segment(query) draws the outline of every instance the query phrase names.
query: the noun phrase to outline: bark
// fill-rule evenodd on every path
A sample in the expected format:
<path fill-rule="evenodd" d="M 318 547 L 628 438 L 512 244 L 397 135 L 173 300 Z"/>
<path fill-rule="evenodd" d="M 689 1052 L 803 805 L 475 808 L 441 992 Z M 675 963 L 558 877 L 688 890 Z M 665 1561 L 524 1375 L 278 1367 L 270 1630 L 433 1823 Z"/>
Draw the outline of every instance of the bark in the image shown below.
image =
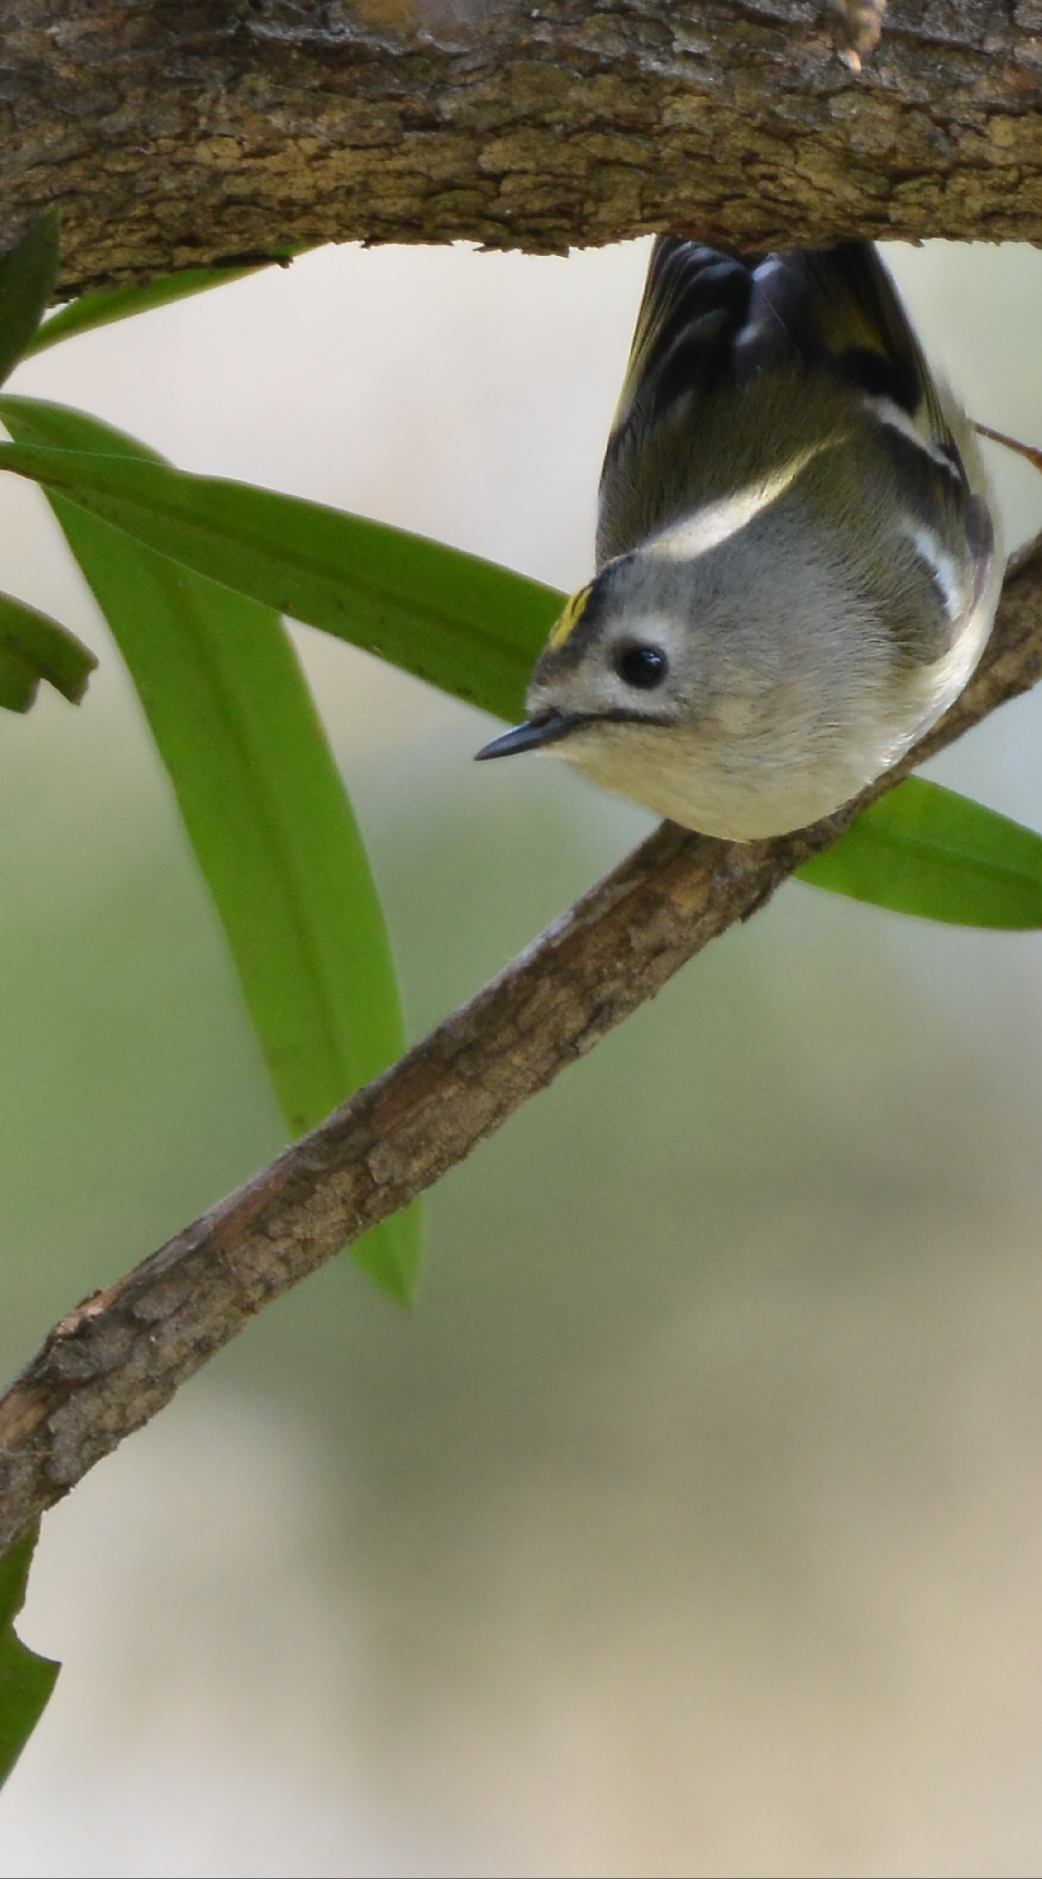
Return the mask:
<path fill-rule="evenodd" d="M 551 0 L 535 6 L 514 0 L 0 0 L 0 129 L 5 157 L 0 243 L 7 246 L 45 205 L 60 204 L 66 231 L 65 291 L 161 274 L 186 266 L 245 260 L 331 240 L 432 242 L 461 238 L 496 246 L 553 251 L 667 228 L 742 249 L 802 244 L 851 235 L 1042 240 L 1042 0 L 899 0 L 872 51 L 882 0 L 837 0 L 846 13 L 796 0 Z M 837 56 L 837 42 L 867 52 L 861 71 Z"/>
<path fill-rule="evenodd" d="M 730 926 L 754 913 L 804 859 L 828 846 L 864 805 L 1005 700 L 1030 687 L 1042 673 L 1042 556 L 1036 551 L 1007 582 L 990 647 L 966 694 L 908 758 L 839 814 L 793 836 L 747 845 L 697 836 L 666 823 L 479 994 L 319 1127 L 104 1293 L 98 1293 L 66 1317 L 0 1401 L 0 1554 L 94 1464 L 164 1405 L 180 1385 L 259 1311 L 375 1223 L 422 1192 L 660 987 L 682 964 Z"/>

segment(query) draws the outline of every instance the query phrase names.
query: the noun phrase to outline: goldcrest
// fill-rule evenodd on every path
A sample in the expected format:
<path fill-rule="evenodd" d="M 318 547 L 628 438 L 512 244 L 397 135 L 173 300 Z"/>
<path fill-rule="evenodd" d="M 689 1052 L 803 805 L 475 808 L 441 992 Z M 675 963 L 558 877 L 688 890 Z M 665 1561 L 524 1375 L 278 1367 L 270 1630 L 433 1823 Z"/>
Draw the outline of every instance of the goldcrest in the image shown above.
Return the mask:
<path fill-rule="evenodd" d="M 972 426 L 948 390 L 931 376 L 891 279 L 873 245 L 861 242 L 742 260 L 678 238 L 655 242 L 625 381 L 601 475 L 595 578 L 568 602 L 535 667 L 526 700 L 529 719 L 482 749 L 482 759 L 547 748 L 608 789 L 702 833 L 745 841 L 796 829 L 835 810 L 900 758 L 960 694 L 986 645 L 1003 576 L 995 507 Z"/>

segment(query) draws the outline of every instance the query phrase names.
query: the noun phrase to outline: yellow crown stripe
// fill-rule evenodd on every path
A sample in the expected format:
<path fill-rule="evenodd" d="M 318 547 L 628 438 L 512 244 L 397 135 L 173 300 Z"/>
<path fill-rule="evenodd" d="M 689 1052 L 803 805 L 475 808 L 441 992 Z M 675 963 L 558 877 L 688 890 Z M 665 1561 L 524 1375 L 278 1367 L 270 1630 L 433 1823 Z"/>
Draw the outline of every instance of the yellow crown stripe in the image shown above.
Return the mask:
<path fill-rule="evenodd" d="M 560 617 L 550 632 L 547 647 L 555 652 L 564 646 L 584 612 L 592 590 L 592 583 L 588 583 L 569 599 Z"/>

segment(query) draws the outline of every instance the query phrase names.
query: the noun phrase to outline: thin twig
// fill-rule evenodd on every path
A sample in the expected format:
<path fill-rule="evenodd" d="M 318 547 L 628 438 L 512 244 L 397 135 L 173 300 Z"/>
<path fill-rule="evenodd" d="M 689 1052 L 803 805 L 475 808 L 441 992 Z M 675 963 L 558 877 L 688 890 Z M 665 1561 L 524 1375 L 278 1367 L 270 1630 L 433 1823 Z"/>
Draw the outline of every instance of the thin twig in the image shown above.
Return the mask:
<path fill-rule="evenodd" d="M 981 436 L 1000 445 L 1025 459 L 1038 471 L 1042 472 L 1042 449 L 1025 443 L 975 421 L 973 428 Z"/>
<path fill-rule="evenodd" d="M 742 845 L 704 838 L 666 823 L 554 924 L 503 972 L 393 1067 L 353 1097 L 324 1123 L 106 1291 L 96 1294 L 63 1319 L 0 1401 L 0 1552 L 92 1466 L 159 1410 L 182 1384 L 260 1310 L 370 1227 L 428 1187 L 660 987 L 694 953 L 761 906 L 798 865 L 836 840 L 860 808 L 1042 674 L 1042 550 L 1037 544 L 1009 570 L 998 619 L 985 659 L 960 701 L 903 762 L 837 815 L 792 836 Z"/>

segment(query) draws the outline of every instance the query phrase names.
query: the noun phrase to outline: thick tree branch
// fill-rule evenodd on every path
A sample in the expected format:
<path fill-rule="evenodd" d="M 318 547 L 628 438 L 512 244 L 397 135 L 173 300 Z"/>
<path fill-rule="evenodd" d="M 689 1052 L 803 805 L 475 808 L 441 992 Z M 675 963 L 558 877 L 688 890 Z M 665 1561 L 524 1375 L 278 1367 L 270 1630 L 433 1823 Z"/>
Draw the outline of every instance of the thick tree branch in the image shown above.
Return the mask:
<path fill-rule="evenodd" d="M 422 1192 L 660 987 L 694 953 L 761 906 L 800 863 L 835 840 L 861 806 L 881 795 L 913 767 L 1042 676 L 1042 555 L 1035 551 L 1007 579 L 996 627 L 982 666 L 959 702 L 904 762 L 837 815 L 793 836 L 745 845 L 711 840 L 665 824 L 474 998 L 323 1124 L 104 1293 L 96 1294 L 64 1319 L 0 1402 L 0 1553 L 94 1464 L 167 1402 L 179 1386 L 263 1308 L 375 1223 Z"/>
<path fill-rule="evenodd" d="M 0 244 L 7 246 L 46 205 L 64 211 L 67 291 L 332 240 L 441 241 L 457 238 L 530 250 L 559 249 L 669 228 L 740 248 L 806 244 L 848 235 L 1042 240 L 1042 0 L 894 0 L 860 73 L 842 64 L 834 48 L 837 0 L 442 0 L 0 0 L 0 126 L 5 160 Z M 852 22 L 880 11 L 874 0 L 841 0 Z"/>

